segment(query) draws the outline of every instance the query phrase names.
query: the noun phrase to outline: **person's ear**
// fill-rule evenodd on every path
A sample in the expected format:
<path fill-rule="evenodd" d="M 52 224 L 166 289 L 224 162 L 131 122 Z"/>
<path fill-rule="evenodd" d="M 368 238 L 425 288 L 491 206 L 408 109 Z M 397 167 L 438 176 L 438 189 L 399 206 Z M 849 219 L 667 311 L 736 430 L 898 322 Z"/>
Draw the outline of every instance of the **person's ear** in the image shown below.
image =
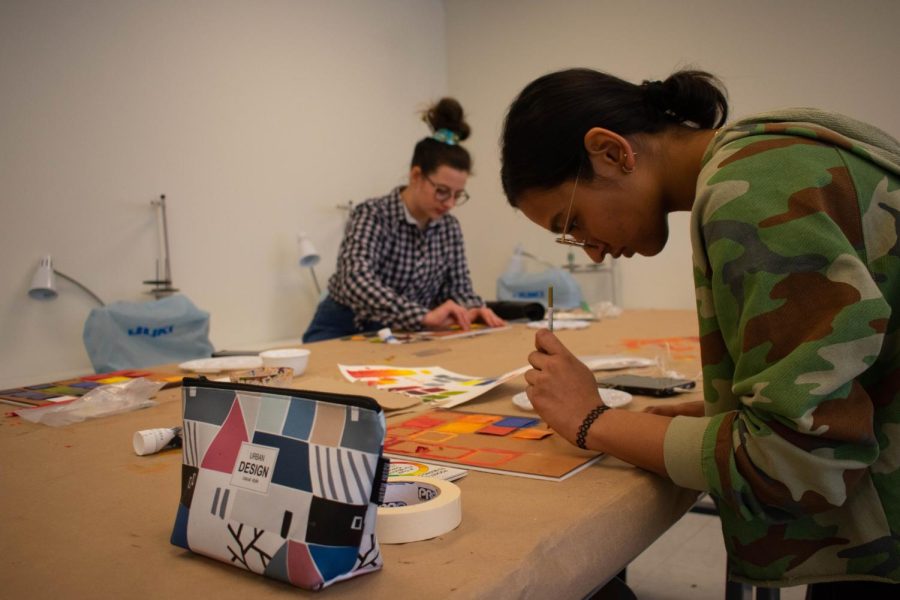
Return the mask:
<path fill-rule="evenodd" d="M 423 172 L 421 168 L 417 165 L 411 168 L 409 174 L 409 180 L 410 184 L 417 183 L 423 179 Z"/>
<path fill-rule="evenodd" d="M 634 170 L 635 161 L 634 152 L 629 141 L 617 133 L 603 128 L 596 127 L 591 129 L 584 135 L 584 147 L 593 167 L 594 173 L 599 176 L 609 178 L 630 173 Z"/>

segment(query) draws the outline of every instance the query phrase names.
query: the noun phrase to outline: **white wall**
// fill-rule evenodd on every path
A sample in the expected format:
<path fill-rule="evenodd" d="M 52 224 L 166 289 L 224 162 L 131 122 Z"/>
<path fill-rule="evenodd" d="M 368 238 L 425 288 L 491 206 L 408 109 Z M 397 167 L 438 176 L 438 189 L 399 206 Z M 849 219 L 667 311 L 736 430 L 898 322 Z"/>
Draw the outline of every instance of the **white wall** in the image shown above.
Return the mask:
<path fill-rule="evenodd" d="M 447 0 L 450 89 L 471 112 L 474 134 L 469 146 L 475 156 L 477 174 L 468 185 L 474 199 L 459 212 L 469 247 L 478 249 L 472 268 L 476 289 L 491 289 L 516 242 L 522 241 L 528 251 L 562 264 L 567 249 L 551 242 L 552 236 L 533 225 L 505 202 L 500 184 L 498 141 L 505 112 L 512 99 L 528 82 L 547 72 L 568 67 L 588 67 L 610 72 L 629 80 L 662 79 L 680 67 L 695 66 L 718 74 L 728 86 L 734 116 L 785 106 L 809 105 L 843 112 L 877 124 L 896 137 L 900 136 L 900 82 L 895 65 L 900 57 L 900 39 L 895 30 L 900 18 L 900 3 L 895 0 L 757 0 L 750 2 L 731 0 L 564 0 Z M 627 307 L 694 307 L 687 213 L 678 213 L 670 218 L 671 241 L 660 256 L 619 260 L 623 304 Z"/>
<path fill-rule="evenodd" d="M 26 292 L 40 255 L 53 254 L 57 269 L 85 283 L 105 301 L 149 299 L 142 281 L 154 277 L 158 232 L 150 201 L 166 193 L 174 284 L 199 306 L 211 312 L 211 338 L 218 349 L 275 340 L 299 339 L 318 299 L 308 271 L 297 266 L 297 232 L 307 230 L 323 257 L 317 273 L 323 285 L 333 270 L 344 217 L 335 205 L 383 193 L 404 180 L 415 141 L 428 133 L 417 111 L 447 92 L 443 4 L 438 0 L 239 1 L 235 0 L 3 0 L 0 4 L 0 324 L 0 387 L 36 382 L 91 370 L 80 334 L 93 301 L 70 283 L 59 281 L 60 296 L 50 303 L 28 299 Z"/>
<path fill-rule="evenodd" d="M 854 114 L 898 135 L 900 84 L 892 66 L 900 54 L 900 41 L 893 30 L 900 14 L 897 0 L 760 0 L 750 3 L 727 0 L 579 0 L 258 0 L 1 0 L 0 5 L 0 339 L 0 388 L 88 371 L 80 330 L 93 303 L 84 293 L 62 280 L 57 300 L 38 303 L 25 295 L 39 256 L 52 253 L 58 269 L 84 282 L 107 301 L 148 299 L 142 280 L 153 278 L 157 234 L 151 200 L 167 194 L 174 283 L 212 316 L 212 340 L 219 350 L 300 337 L 317 299 L 309 274 L 296 265 L 296 233 L 306 229 L 324 257 L 316 272 L 323 285 L 333 269 L 344 216 L 335 205 L 381 193 L 404 181 L 413 143 L 427 132 L 415 112 L 447 91 L 462 100 L 475 131 L 469 143 L 476 169 L 469 186 L 474 200 L 459 210 L 477 291 L 488 297 L 516 241 L 533 253 L 562 263 L 566 251 L 507 205 L 499 185 L 497 140 L 506 106 L 526 83 L 549 70 L 573 66 L 597 67 L 633 80 L 664 77 L 676 68 L 692 64 L 718 73 L 729 86 L 735 116 L 784 105 L 815 105 Z M 621 261 L 625 306 L 693 307 L 686 215 L 674 216 L 670 246 L 659 257 Z"/>

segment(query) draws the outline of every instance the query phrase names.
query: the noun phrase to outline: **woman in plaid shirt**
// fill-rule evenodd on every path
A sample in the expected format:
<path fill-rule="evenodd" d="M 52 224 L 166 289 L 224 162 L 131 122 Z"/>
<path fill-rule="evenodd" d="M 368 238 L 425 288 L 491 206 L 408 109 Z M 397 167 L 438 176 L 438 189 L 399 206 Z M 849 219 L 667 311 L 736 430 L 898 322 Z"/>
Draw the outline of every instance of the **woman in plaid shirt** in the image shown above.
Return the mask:
<path fill-rule="evenodd" d="M 471 167 L 471 156 L 459 143 L 468 137 L 471 129 L 464 120 L 462 106 L 453 98 L 443 98 L 422 116 L 434 133 L 417 143 L 412 158 L 408 185 L 397 187 L 385 196 L 369 199 L 353 209 L 341 244 L 336 271 L 329 281 L 328 294 L 319 305 L 312 321 L 302 339 L 306 343 L 389 327 L 397 330 L 446 329 L 454 324 L 466 330 L 477 319 L 492 327 L 505 325 L 474 291 L 466 261 L 460 222 L 449 212 L 469 199 L 465 187 Z"/>

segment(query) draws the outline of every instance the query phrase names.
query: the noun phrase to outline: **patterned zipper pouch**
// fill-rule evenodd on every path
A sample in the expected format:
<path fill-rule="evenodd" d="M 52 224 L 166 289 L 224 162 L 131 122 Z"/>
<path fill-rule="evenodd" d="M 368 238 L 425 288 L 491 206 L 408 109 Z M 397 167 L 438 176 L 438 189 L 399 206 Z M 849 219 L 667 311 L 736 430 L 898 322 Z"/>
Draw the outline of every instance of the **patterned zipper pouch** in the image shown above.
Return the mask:
<path fill-rule="evenodd" d="M 375 533 L 376 509 L 384 493 L 387 470 L 382 454 L 386 427 L 384 415 L 376 401 L 366 397 L 239 384 L 187 378 L 183 382 L 183 458 L 181 496 L 171 540 L 173 544 L 238 567 L 306 589 L 317 590 L 339 581 L 380 569 L 383 563 Z"/>

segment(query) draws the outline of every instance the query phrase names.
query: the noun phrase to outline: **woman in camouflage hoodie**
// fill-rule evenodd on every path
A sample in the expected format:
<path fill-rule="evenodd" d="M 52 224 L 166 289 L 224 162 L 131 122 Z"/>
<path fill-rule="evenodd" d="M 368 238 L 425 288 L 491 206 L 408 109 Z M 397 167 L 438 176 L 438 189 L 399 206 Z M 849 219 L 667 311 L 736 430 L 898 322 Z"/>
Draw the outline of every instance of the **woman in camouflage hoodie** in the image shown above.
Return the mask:
<path fill-rule="evenodd" d="M 900 305 L 900 144 L 884 132 L 846 117 L 812 109 L 797 109 L 747 118 L 725 128 L 727 103 L 721 83 L 709 73 L 682 70 L 663 81 L 636 85 L 600 72 L 577 69 L 548 74 L 527 85 L 508 110 L 502 141 L 502 182 L 509 201 L 538 225 L 560 234 L 561 242 L 582 246 L 591 259 L 657 254 L 667 242 L 669 212 L 691 211 L 693 258 L 706 400 L 640 413 L 603 407 L 592 374 L 549 331 L 539 331 L 527 378 L 529 398 L 544 419 L 571 442 L 613 455 L 713 496 L 720 513 L 732 579 L 766 587 L 831 582 L 809 587 L 812 597 L 848 587 L 867 596 L 892 592 L 900 577 L 900 319 L 891 309 Z"/>

